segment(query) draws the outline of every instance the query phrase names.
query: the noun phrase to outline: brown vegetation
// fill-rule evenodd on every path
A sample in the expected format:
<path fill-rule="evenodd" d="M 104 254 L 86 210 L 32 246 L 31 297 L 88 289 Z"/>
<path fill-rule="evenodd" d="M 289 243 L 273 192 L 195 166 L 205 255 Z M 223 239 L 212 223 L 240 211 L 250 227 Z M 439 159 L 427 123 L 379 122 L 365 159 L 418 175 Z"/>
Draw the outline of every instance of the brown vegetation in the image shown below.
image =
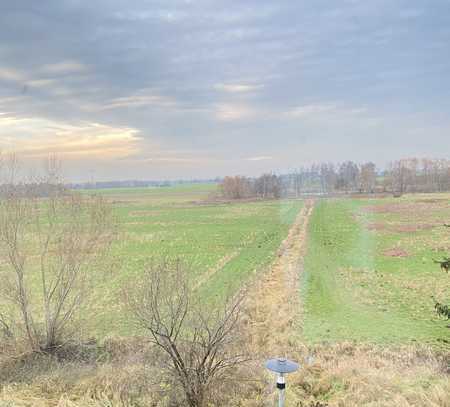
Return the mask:
<path fill-rule="evenodd" d="M 384 256 L 395 257 L 408 257 L 409 255 L 409 253 L 403 249 L 399 248 L 390 248 L 392 249 L 385 250 L 383 253 Z"/>
<path fill-rule="evenodd" d="M 148 340 L 162 352 L 161 357 L 168 359 L 168 368 L 163 371 L 169 374 L 175 383 L 179 384 L 185 396 L 186 403 L 191 407 L 206 407 L 211 399 L 213 387 L 218 388 L 238 366 L 247 360 L 243 336 L 239 329 L 240 325 L 242 295 L 239 294 L 219 311 L 213 311 L 216 307 L 201 302 L 197 297 L 188 279 L 186 268 L 178 261 L 173 262 L 164 260 L 159 263 L 153 263 L 143 277 L 126 291 L 126 299 L 139 326 L 149 335 Z"/>
<path fill-rule="evenodd" d="M 417 346 L 399 347 L 383 347 L 372 345 L 357 345 L 353 343 L 342 343 L 306 346 L 298 343 L 288 356 L 302 363 L 300 372 L 288 376 L 287 384 L 288 392 L 287 405 L 309 407 L 313 403 L 320 402 L 331 407 L 379 406 L 388 407 L 450 407 L 449 357 L 424 347 Z M 163 366 L 155 363 L 158 359 L 144 339 L 107 339 L 90 357 L 77 361 L 58 361 L 54 356 L 38 355 L 26 361 L 14 361 L 0 371 L 2 390 L 0 394 L 0 407 L 77 407 L 184 406 L 170 376 L 161 374 Z M 265 373 L 263 366 L 258 361 L 237 372 L 237 381 L 224 381 L 213 396 L 211 406 L 224 406 L 261 407 L 274 404 L 275 398 L 274 378 Z M 309 364 L 304 362 L 310 357 L 314 358 Z"/>
<path fill-rule="evenodd" d="M 275 198 L 280 198 L 282 187 L 280 178 L 273 174 L 263 174 L 263 175 L 255 179 L 239 176 L 230 177 L 230 176 L 225 177 L 220 187 L 221 192 L 224 198 L 229 199 L 238 199 L 259 198 L 264 199 Z"/>
<path fill-rule="evenodd" d="M 26 342 L 29 349 L 33 351 L 51 352 L 73 337 L 77 329 L 72 324 L 83 300 L 87 297 L 93 272 L 101 269 L 99 261 L 113 238 L 112 220 L 110 208 L 103 200 L 67 193 L 58 187 L 47 189 L 48 195 L 43 199 L 38 191 L 32 185 L 28 188 L 22 184 L 18 188 L 12 179 L 4 190 L 4 195 L 0 202 L 0 249 L 3 259 L 0 269 L 0 302 L 2 309 L 0 316 L 0 332 L 5 342 Z M 55 163 L 51 164 L 48 168 L 44 185 L 59 185 Z"/>

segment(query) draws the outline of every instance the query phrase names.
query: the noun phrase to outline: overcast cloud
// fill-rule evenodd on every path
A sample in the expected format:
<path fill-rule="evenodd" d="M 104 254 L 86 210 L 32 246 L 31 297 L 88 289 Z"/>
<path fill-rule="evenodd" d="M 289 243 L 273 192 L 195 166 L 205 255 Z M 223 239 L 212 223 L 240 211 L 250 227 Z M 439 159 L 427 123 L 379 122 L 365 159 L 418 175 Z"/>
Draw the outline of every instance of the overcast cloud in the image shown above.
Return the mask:
<path fill-rule="evenodd" d="M 56 152 L 65 162 L 67 176 L 75 181 L 94 177 L 99 180 L 120 179 L 204 178 L 227 174 L 257 174 L 263 171 L 282 171 L 315 161 L 371 160 L 382 166 L 391 159 L 412 156 L 450 158 L 450 2 L 446 0 L 301 1 L 115 0 L 47 0 L 35 1 L 3 0 L 0 4 L 0 150 L 19 151 L 26 161 L 35 162 L 50 152 Z"/>

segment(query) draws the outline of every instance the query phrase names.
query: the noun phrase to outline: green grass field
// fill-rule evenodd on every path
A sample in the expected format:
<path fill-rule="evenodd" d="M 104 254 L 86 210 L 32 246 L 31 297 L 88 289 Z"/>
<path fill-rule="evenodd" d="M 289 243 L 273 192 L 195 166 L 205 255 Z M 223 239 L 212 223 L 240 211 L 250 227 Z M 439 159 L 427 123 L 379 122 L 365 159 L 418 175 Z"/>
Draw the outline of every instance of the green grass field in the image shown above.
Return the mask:
<path fill-rule="evenodd" d="M 450 334 L 447 321 L 438 318 L 434 310 L 433 296 L 447 304 L 450 297 L 450 278 L 432 261 L 450 253 L 450 231 L 441 225 L 450 219 L 450 200 L 448 195 L 418 195 L 399 199 L 388 198 L 376 200 L 338 199 L 320 201 L 317 205 L 310 223 L 308 248 L 301 294 L 304 308 L 303 335 L 306 340 L 314 342 L 327 341 L 352 340 L 387 343 L 405 343 L 414 341 L 449 346 Z"/>
<path fill-rule="evenodd" d="M 135 276 L 141 274 L 152 257 L 168 256 L 180 258 L 189 267 L 193 279 L 201 295 L 207 298 L 222 297 L 234 291 L 257 272 L 269 265 L 302 205 L 300 201 L 274 201 L 233 203 L 229 204 L 209 202 L 204 200 L 216 186 L 201 185 L 184 185 L 166 188 L 96 190 L 112 201 L 121 231 L 119 240 L 113 247 L 112 253 L 119 266 L 119 271 L 97 288 L 92 303 L 95 317 L 89 320 L 89 331 L 96 335 L 124 335 L 133 334 L 133 328 L 126 323 L 128 319 L 119 301 L 121 288 Z"/>
<path fill-rule="evenodd" d="M 446 304 L 450 298 L 450 276 L 440 270 L 433 260 L 450 255 L 450 230 L 441 225 L 450 222 L 450 195 L 435 194 L 383 199 L 328 199 L 318 200 L 309 223 L 306 254 L 300 295 L 303 307 L 300 315 L 303 339 L 310 342 L 353 340 L 381 343 L 407 343 L 412 341 L 448 346 L 450 335 L 447 322 L 437 317 L 432 297 Z M 213 184 L 184 184 L 172 187 L 107 189 L 83 192 L 103 195 L 111 202 L 119 225 L 119 234 L 109 257 L 113 266 L 104 279 L 96 279 L 95 291 L 86 304 L 87 321 L 83 321 L 84 336 L 128 336 L 136 333 L 121 301 L 121 290 L 142 273 L 153 258 L 168 257 L 181 259 L 189 269 L 192 280 L 200 295 L 207 300 L 222 299 L 269 266 L 303 204 L 300 200 L 261 201 L 225 203 L 207 199 L 218 187 Z"/>

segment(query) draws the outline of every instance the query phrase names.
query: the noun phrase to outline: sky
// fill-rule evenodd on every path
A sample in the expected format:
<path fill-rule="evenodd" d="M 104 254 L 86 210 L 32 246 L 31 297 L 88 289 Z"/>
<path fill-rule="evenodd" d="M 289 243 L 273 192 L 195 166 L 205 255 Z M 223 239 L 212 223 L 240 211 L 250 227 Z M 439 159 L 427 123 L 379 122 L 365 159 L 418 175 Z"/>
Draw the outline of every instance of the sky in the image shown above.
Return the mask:
<path fill-rule="evenodd" d="M 291 0 L 216 0 L 91 0 L 1 0 L 0 5 L 0 150 L 4 153 L 17 152 L 25 167 L 36 165 L 50 154 L 57 154 L 63 165 L 65 176 L 71 181 L 96 180 L 207 178 L 226 175 L 257 175 L 266 171 L 283 172 L 319 161 L 373 161 L 381 168 L 392 160 L 404 157 L 450 158 L 450 0 Z"/>

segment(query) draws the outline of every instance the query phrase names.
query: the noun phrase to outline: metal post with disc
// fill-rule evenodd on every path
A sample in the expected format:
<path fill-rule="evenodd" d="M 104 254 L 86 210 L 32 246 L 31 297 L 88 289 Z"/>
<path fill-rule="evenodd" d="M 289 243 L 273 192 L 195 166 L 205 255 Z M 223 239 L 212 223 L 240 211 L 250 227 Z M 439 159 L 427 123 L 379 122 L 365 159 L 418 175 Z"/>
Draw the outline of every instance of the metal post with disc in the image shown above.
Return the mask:
<path fill-rule="evenodd" d="M 279 393 L 279 400 L 278 407 L 284 407 L 285 395 L 285 390 L 286 386 L 285 375 L 296 371 L 299 369 L 299 365 L 295 362 L 289 360 L 285 358 L 269 359 L 265 364 L 266 368 L 271 371 L 277 373 L 277 386 Z"/>

